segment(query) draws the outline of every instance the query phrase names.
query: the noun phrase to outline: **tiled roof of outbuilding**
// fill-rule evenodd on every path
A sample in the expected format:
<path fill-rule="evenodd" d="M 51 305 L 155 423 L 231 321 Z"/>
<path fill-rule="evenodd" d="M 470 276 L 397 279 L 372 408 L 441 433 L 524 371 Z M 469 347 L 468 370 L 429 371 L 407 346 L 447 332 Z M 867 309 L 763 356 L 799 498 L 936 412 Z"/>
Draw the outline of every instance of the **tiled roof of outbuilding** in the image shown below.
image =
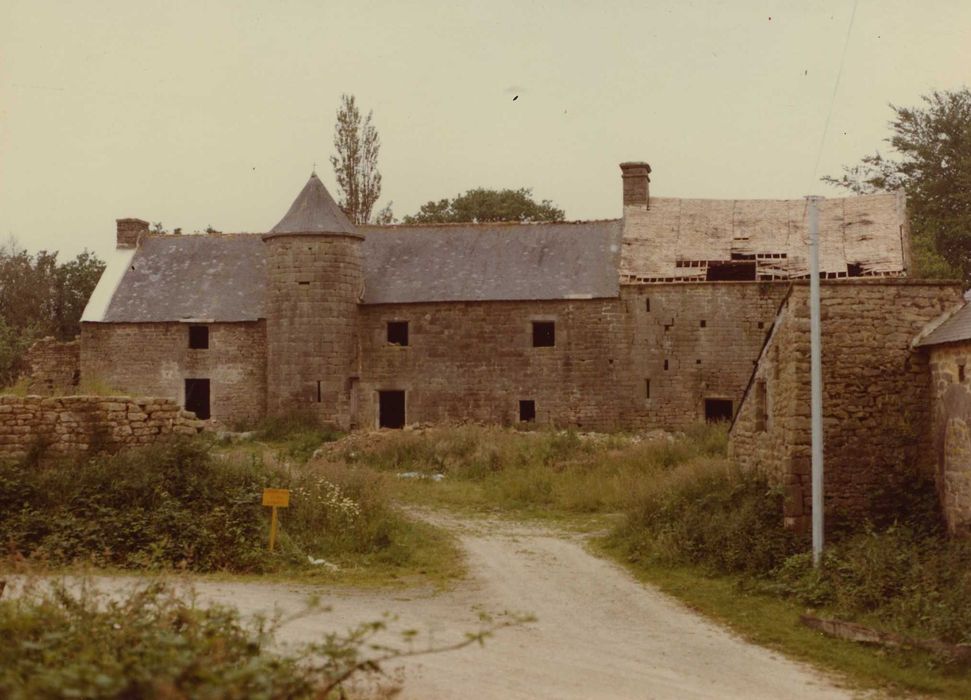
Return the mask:
<path fill-rule="evenodd" d="M 971 304 L 966 301 L 964 305 L 955 312 L 935 329 L 916 342 L 917 346 L 928 346 L 954 342 L 971 341 Z"/>

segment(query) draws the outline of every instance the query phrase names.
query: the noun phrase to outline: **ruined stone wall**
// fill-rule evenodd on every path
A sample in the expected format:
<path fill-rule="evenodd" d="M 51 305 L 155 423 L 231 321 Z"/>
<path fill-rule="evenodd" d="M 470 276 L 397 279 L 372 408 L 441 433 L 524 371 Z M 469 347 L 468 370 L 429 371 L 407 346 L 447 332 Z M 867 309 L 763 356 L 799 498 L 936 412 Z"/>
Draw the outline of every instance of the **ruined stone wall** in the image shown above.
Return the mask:
<path fill-rule="evenodd" d="M 209 323 L 209 349 L 192 349 L 188 347 L 188 323 L 83 323 L 81 331 L 81 381 L 99 383 L 125 394 L 159 396 L 184 404 L 184 379 L 189 378 L 210 379 L 211 417 L 230 425 L 255 421 L 264 416 L 266 409 L 266 334 L 265 322 Z"/>
<path fill-rule="evenodd" d="M 899 464 L 933 469 L 933 453 L 930 442 L 931 376 L 925 354 L 912 350 L 911 343 L 924 325 L 961 301 L 960 284 L 901 280 L 824 281 L 821 292 L 825 483 L 827 510 L 853 517 L 866 515 L 886 482 L 885 473 Z M 811 433 L 808 282 L 795 284 L 766 347 L 731 434 L 732 456 L 742 465 L 767 471 L 777 483 L 785 484 L 787 491 L 786 516 L 788 524 L 801 528 L 808 527 L 811 501 L 810 472 Z"/>
<path fill-rule="evenodd" d="M 47 396 L 58 394 L 74 393 L 79 385 L 80 375 L 80 348 L 77 340 L 65 342 L 59 341 L 52 337 L 46 337 L 32 344 L 26 355 L 26 372 L 28 393 Z"/>
<path fill-rule="evenodd" d="M 405 390 L 407 423 L 469 420 L 507 424 L 518 421 L 519 400 L 535 400 L 537 422 L 597 429 L 682 428 L 705 417 L 704 398 L 725 398 L 738 405 L 771 321 L 786 290 L 786 283 L 724 283 L 647 285 L 623 288 L 619 299 L 510 302 L 476 302 L 361 306 L 359 383 L 354 393 L 356 426 L 370 428 L 377 424 L 377 391 Z M 532 321 L 555 321 L 555 347 L 532 347 Z M 409 321 L 409 347 L 387 344 L 387 321 Z"/>
<path fill-rule="evenodd" d="M 181 409 L 177 403 L 168 399 L 148 398 L 77 396 L 53 397 L 0 395 L 0 459 L 15 459 L 24 457 L 30 450 L 37 450 L 44 454 L 65 454 L 81 452 L 113 451 L 125 446 L 147 444 L 168 436 L 180 434 L 196 434 L 203 429 L 203 422 L 195 419 L 194 415 Z"/>
<path fill-rule="evenodd" d="M 360 252 L 361 236 L 353 235 L 319 234 L 315 235 L 281 235 L 267 238 L 268 303 L 267 310 L 268 411 L 277 416 L 311 409 L 323 422 L 349 427 L 351 379 L 356 359 L 358 305 L 363 292 Z"/>
<path fill-rule="evenodd" d="M 971 342 L 959 342 L 930 347 L 922 352 L 929 353 L 933 397 L 932 430 L 933 454 L 936 459 L 936 481 L 950 532 L 971 535 Z"/>

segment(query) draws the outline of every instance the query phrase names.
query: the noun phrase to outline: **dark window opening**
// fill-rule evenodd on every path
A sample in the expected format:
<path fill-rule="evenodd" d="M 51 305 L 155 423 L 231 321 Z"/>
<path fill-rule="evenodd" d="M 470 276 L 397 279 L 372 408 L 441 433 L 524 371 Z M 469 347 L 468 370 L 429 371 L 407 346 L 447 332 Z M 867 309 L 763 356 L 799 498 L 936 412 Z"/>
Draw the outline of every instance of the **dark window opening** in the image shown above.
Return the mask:
<path fill-rule="evenodd" d="M 532 324 L 532 341 L 533 347 L 551 347 L 555 346 L 555 322 L 535 321 Z"/>
<path fill-rule="evenodd" d="M 706 280 L 711 281 L 754 281 L 756 278 L 756 262 L 751 262 L 738 261 L 734 262 L 724 262 L 710 263 L 707 269 Z"/>
<path fill-rule="evenodd" d="M 666 358 L 663 363 L 663 367 L 665 371 L 668 370 L 669 366 L 669 362 Z"/>
<path fill-rule="evenodd" d="M 298 281 L 298 285 L 304 287 L 309 287 L 310 283 L 310 281 Z"/>
<path fill-rule="evenodd" d="M 702 361 L 700 360 L 702 359 L 696 359 L 696 365 L 700 365 Z"/>
<path fill-rule="evenodd" d="M 755 429 L 758 433 L 766 431 L 767 425 L 767 397 L 766 382 L 763 380 L 758 380 L 755 385 L 755 398 L 756 402 Z"/>
<path fill-rule="evenodd" d="M 650 400 L 651 396 L 651 383 L 649 378 L 645 380 L 645 398 Z"/>
<path fill-rule="evenodd" d="M 210 418 L 210 379 L 185 379 L 184 383 L 185 391 L 185 397 L 184 408 L 188 411 L 193 412 L 198 419 L 207 420 Z"/>
<path fill-rule="evenodd" d="M 209 349 L 209 330 L 208 326 L 190 325 L 188 331 L 189 349 Z"/>
<path fill-rule="evenodd" d="M 646 312 L 650 312 L 651 311 L 650 298 L 646 298 L 645 301 L 645 308 Z"/>
<path fill-rule="evenodd" d="M 536 417 L 535 402 L 534 400 L 519 400 L 519 418 L 520 422 L 534 422 Z"/>
<path fill-rule="evenodd" d="M 764 323 L 763 321 L 759 321 L 757 325 L 758 329 L 764 329 Z"/>
<path fill-rule="evenodd" d="M 965 365 L 961 363 L 958 367 L 958 374 L 959 382 L 965 382 Z"/>
<path fill-rule="evenodd" d="M 407 321 L 389 321 L 387 324 L 387 343 L 400 346 L 409 346 L 409 330 Z"/>
<path fill-rule="evenodd" d="M 316 399 L 317 403 L 322 403 L 322 381 L 317 379 L 316 386 Z"/>
<path fill-rule="evenodd" d="M 405 391 L 379 391 L 379 427 L 383 428 L 398 429 L 403 428 L 405 424 Z"/>
<path fill-rule="evenodd" d="M 706 320 L 700 320 L 700 327 L 702 328 L 706 328 Z"/>
<path fill-rule="evenodd" d="M 847 263 L 847 277 L 858 277 L 863 276 L 863 265 L 856 263 Z"/>
<path fill-rule="evenodd" d="M 723 399 L 705 399 L 705 419 L 708 423 L 723 421 L 731 421 L 733 416 L 733 408 L 731 400 Z"/>

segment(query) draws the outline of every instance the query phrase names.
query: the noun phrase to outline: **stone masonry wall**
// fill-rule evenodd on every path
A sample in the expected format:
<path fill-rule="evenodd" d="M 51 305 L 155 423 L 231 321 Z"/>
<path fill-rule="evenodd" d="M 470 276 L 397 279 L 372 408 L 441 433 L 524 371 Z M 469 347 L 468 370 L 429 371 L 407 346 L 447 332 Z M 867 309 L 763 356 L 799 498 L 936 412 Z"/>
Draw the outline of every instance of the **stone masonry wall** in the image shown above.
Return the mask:
<path fill-rule="evenodd" d="M 351 379 L 357 355 L 358 306 L 363 290 L 360 254 L 361 236 L 319 234 L 275 236 L 266 238 L 268 279 L 267 298 L 267 327 L 268 409 L 271 414 L 278 415 L 309 410 L 314 412 L 321 421 L 345 428 L 349 426 Z"/>
<path fill-rule="evenodd" d="M 125 446 L 147 444 L 168 436 L 179 434 L 196 434 L 202 430 L 203 423 L 170 399 L 83 396 L 49 397 L 0 395 L 0 459 L 15 459 L 23 457 L 31 450 L 40 449 L 46 454 L 65 454 L 89 451 L 113 451 Z"/>
<path fill-rule="evenodd" d="M 377 425 L 377 391 L 405 390 L 407 422 L 476 421 L 506 424 L 518 421 L 519 400 L 535 400 L 537 422 L 594 429 L 682 428 L 704 418 L 704 398 L 724 398 L 738 405 L 768 328 L 789 284 L 724 282 L 697 284 L 667 284 L 624 287 L 618 299 L 556 301 L 439 303 L 361 306 L 360 314 L 360 381 L 353 398 L 355 426 L 368 428 Z M 531 322 L 555 321 L 555 347 L 532 347 Z M 409 321 L 409 347 L 386 343 L 387 321 Z"/>
<path fill-rule="evenodd" d="M 934 404 L 932 429 L 933 453 L 936 459 L 936 482 L 949 529 L 953 533 L 971 535 L 971 342 L 962 342 L 930 347 L 923 351 L 929 355 Z"/>
<path fill-rule="evenodd" d="M 252 422 L 264 416 L 266 408 L 266 363 L 265 322 L 209 323 L 209 349 L 188 349 L 188 323 L 83 323 L 81 330 L 81 375 L 83 381 L 98 381 L 124 394 L 166 397 L 184 406 L 184 378 L 210 379 L 211 417 L 229 425 Z"/>
<path fill-rule="evenodd" d="M 26 376 L 28 383 L 28 393 L 47 396 L 57 394 L 74 393 L 79 385 L 80 375 L 80 348 L 77 340 L 65 342 L 59 341 L 52 337 L 46 337 L 32 344 L 26 355 Z"/>
<path fill-rule="evenodd" d="M 961 301 L 961 287 L 956 283 L 880 279 L 823 282 L 821 293 L 825 490 L 827 510 L 853 517 L 864 517 L 885 485 L 887 469 L 904 464 L 932 470 L 934 454 L 930 442 L 930 374 L 926 356 L 910 348 L 913 339 L 927 323 Z M 745 467 L 763 469 L 787 490 L 785 516 L 790 526 L 807 528 L 811 514 L 810 457 L 811 451 L 808 283 L 796 283 L 776 322 L 731 433 L 731 451 L 734 459 Z"/>

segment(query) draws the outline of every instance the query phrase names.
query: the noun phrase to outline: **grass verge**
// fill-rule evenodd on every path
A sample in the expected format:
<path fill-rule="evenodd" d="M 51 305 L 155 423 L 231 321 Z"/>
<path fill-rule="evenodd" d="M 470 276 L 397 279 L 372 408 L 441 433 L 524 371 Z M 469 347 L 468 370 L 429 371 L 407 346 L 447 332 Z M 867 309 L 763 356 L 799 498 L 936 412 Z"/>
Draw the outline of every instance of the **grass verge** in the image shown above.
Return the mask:
<path fill-rule="evenodd" d="M 631 564 L 624 549 L 602 537 L 591 544 L 594 551 L 618 561 L 639 580 L 655 586 L 696 611 L 728 627 L 748 641 L 781 652 L 788 657 L 843 675 L 852 688 L 879 689 L 894 695 L 917 693 L 956 700 L 971 697 L 971 675 L 942 667 L 939 659 L 928 653 L 909 649 L 898 652 L 829 637 L 803 626 L 798 617 L 807 610 L 797 602 L 748 590 L 744 578 L 730 575 L 713 575 L 698 567 L 642 562 Z"/>

